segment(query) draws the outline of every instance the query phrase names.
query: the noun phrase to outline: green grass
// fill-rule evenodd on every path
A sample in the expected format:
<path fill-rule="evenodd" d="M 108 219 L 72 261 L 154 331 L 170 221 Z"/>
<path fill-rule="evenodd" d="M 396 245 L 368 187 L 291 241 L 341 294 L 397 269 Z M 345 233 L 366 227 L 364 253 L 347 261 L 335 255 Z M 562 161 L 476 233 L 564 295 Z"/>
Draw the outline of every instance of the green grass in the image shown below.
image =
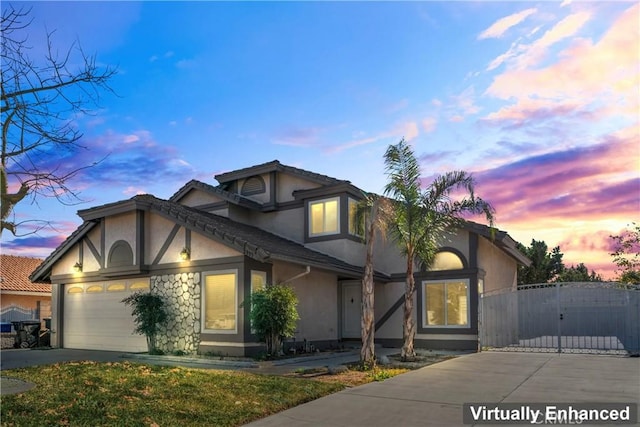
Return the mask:
<path fill-rule="evenodd" d="M 47 426 L 51 425 L 96 426 L 237 426 L 340 390 L 344 385 L 302 379 L 250 374 L 236 371 L 202 370 L 128 363 L 110 363 L 80 362 L 2 371 L 3 376 L 18 378 L 35 383 L 35 388 L 23 394 L 1 396 L 1 426 Z"/>

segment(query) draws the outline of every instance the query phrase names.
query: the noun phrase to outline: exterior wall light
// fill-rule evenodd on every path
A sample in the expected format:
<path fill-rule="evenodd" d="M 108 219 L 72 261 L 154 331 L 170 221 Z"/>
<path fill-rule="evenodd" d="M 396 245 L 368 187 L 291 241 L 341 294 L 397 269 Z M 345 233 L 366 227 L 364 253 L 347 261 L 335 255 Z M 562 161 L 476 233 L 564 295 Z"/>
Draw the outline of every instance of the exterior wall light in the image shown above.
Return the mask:
<path fill-rule="evenodd" d="M 82 272 L 82 264 L 80 262 L 76 262 L 73 267 L 74 272 L 78 273 Z"/>
<path fill-rule="evenodd" d="M 180 253 L 180 258 L 184 261 L 186 261 L 190 259 L 190 253 L 189 249 L 185 247 L 182 250 Z"/>

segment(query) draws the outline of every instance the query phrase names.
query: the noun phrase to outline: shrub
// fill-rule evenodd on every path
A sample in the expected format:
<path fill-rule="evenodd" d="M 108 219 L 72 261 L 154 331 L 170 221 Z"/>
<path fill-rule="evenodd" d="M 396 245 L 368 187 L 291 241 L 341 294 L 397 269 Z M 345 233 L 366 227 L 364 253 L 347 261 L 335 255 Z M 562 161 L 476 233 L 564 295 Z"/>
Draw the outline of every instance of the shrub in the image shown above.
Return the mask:
<path fill-rule="evenodd" d="M 261 341 L 266 343 L 267 347 L 267 353 L 272 356 L 278 356 L 282 354 L 281 347 L 283 338 L 292 336 L 296 328 L 296 323 L 299 318 L 297 310 L 298 300 L 294 292 L 290 287 L 280 284 L 268 286 L 251 294 L 246 303 L 250 305 L 250 317 L 252 329 L 255 331 Z"/>
<path fill-rule="evenodd" d="M 147 292 L 140 291 L 130 295 L 121 301 L 128 306 L 132 307 L 132 313 L 136 326 L 133 332 L 146 336 L 148 349 L 150 354 L 162 354 L 156 347 L 156 337 L 160 327 L 166 323 L 167 319 L 167 313 L 164 306 L 164 301 L 160 296 Z"/>

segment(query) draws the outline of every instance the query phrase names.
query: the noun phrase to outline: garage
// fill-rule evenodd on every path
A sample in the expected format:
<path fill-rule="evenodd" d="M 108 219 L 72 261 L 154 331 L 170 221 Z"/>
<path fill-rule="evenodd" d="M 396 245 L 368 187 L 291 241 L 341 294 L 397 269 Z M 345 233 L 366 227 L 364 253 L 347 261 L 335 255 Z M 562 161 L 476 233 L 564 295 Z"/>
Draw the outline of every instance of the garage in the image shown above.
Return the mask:
<path fill-rule="evenodd" d="M 62 346 L 66 348 L 104 350 L 131 352 L 147 352 L 147 347 L 145 335 L 132 334 L 135 326 L 130 308 L 120 301 L 135 291 L 149 289 L 149 281 L 132 282 L 116 282 L 81 284 L 70 284 L 63 287 L 64 302 L 62 331 L 63 329 Z"/>

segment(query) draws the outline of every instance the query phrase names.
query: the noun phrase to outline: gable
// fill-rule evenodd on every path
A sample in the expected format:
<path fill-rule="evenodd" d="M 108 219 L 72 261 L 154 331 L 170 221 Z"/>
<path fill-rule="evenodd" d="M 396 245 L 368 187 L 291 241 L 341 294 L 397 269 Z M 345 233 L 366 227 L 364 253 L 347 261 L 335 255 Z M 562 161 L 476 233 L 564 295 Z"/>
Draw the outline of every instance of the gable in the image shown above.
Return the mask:
<path fill-rule="evenodd" d="M 243 254 L 238 251 L 197 232 L 192 233 L 189 229 L 164 216 L 151 212 L 148 217 L 148 232 L 146 238 L 149 247 L 145 259 L 145 263 L 151 265 L 159 265 L 179 262 L 183 261 L 180 256 L 181 251 L 188 246 L 190 254 L 190 261 L 196 261 L 206 259 L 240 256 Z"/>
<path fill-rule="evenodd" d="M 225 202 L 225 199 L 217 195 L 204 191 L 200 189 L 195 188 L 192 189 L 185 195 L 180 199 L 180 203 L 186 206 L 195 207 L 200 206 L 220 203 Z"/>
<path fill-rule="evenodd" d="M 135 256 L 138 244 L 136 236 L 138 231 L 137 217 L 135 211 L 110 216 L 105 218 L 105 245 L 107 257 L 105 267 L 111 267 L 110 263 L 111 259 L 109 257 L 112 253 L 112 249 L 117 242 L 124 242 L 129 245 L 129 249 L 131 253 L 132 261 L 126 265 L 134 265 L 140 262 Z M 116 259 L 116 262 L 123 262 L 123 260 Z"/>
<path fill-rule="evenodd" d="M 362 268 L 310 249 L 300 244 L 275 235 L 255 227 L 147 195 L 140 195 L 122 202 L 101 206 L 81 212 L 85 217 L 93 220 L 86 221 L 32 273 L 32 280 L 52 280 L 69 283 L 80 280 L 83 274 L 92 273 L 95 278 L 107 278 L 125 275 L 146 274 L 157 266 L 163 265 L 173 268 L 180 266 L 181 259 L 180 254 L 185 248 L 189 254 L 188 261 L 208 260 L 218 258 L 244 256 L 260 262 L 271 262 L 276 259 L 343 273 L 351 277 L 362 275 Z M 105 243 L 99 249 L 97 255 L 100 259 L 99 267 L 90 271 L 87 257 L 96 257 L 94 251 L 84 251 L 87 236 L 94 227 L 99 229 Z M 108 266 L 108 257 L 114 244 L 121 245 L 125 241 L 133 253 L 133 265 Z M 82 266 L 81 275 L 74 271 L 74 265 L 79 262 Z M 113 213 L 101 218 L 101 212 Z"/>

